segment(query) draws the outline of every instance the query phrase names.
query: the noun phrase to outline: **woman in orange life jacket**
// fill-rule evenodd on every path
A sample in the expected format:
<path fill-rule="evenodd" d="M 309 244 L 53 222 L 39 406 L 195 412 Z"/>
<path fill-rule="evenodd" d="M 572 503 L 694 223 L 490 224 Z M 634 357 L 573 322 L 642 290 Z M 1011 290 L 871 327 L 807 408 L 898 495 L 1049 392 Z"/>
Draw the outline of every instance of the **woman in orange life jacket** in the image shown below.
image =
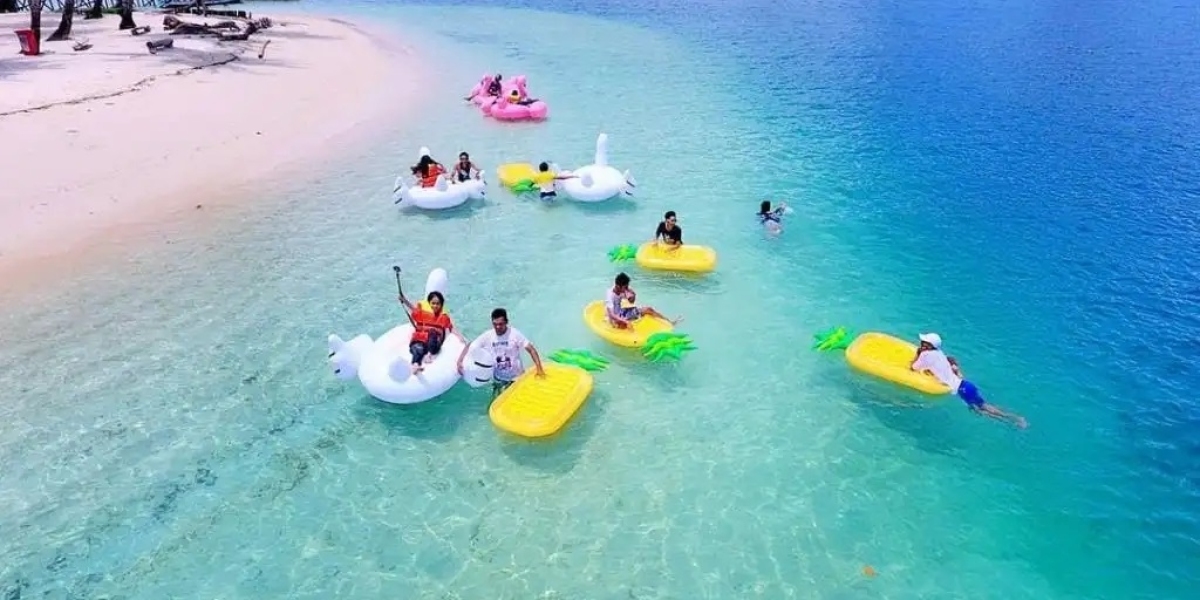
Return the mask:
<path fill-rule="evenodd" d="M 409 349 L 411 354 L 414 374 L 422 373 L 426 357 L 431 359 L 438 355 L 447 334 L 453 334 L 466 344 L 465 338 L 455 329 L 449 316 L 444 310 L 444 296 L 439 292 L 433 291 L 428 294 L 426 301 L 428 307 L 412 304 L 402 293 L 399 297 L 399 301 L 409 312 L 415 329 L 410 339 Z"/>
<path fill-rule="evenodd" d="M 444 166 L 433 159 L 428 155 L 423 155 L 417 164 L 411 168 L 413 174 L 420 182 L 420 186 L 424 188 L 430 188 L 435 186 L 439 175 L 443 175 L 447 172 Z"/>

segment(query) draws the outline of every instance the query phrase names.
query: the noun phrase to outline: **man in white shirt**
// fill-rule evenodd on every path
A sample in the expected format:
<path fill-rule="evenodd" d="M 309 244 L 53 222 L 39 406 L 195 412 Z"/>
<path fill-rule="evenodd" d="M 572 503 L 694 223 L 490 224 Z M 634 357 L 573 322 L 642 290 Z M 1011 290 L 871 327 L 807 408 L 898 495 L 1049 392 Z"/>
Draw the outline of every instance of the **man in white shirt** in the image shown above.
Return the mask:
<path fill-rule="evenodd" d="M 526 350 L 534 361 L 536 377 L 546 377 L 539 354 L 536 349 L 519 330 L 509 326 L 507 310 L 503 308 L 496 308 L 491 313 L 492 329 L 480 335 L 472 344 L 465 346 L 458 359 L 457 364 L 459 373 L 463 373 L 463 362 L 472 345 L 491 352 L 494 358 L 493 377 L 493 398 L 497 397 L 515 381 L 524 371 L 521 353 Z"/>
<path fill-rule="evenodd" d="M 919 345 L 915 359 L 911 366 L 912 371 L 929 373 L 948 387 L 962 399 L 972 411 L 995 419 L 1011 421 L 1019 428 L 1025 428 L 1027 424 L 1024 418 L 1018 415 L 1007 413 L 995 406 L 986 402 L 976 386 L 964 378 L 956 360 L 942 352 L 942 341 L 940 335 L 933 333 L 919 334 Z"/>
<path fill-rule="evenodd" d="M 605 301 L 606 311 L 609 322 L 617 328 L 624 329 L 631 327 L 632 323 L 643 316 L 649 316 L 664 319 L 673 325 L 678 323 L 681 319 L 670 319 L 649 306 L 635 306 L 637 296 L 635 291 L 630 287 L 631 280 L 627 274 L 622 272 L 615 277 L 614 286 L 607 291 Z M 624 306 L 623 302 L 629 302 L 628 306 Z"/>

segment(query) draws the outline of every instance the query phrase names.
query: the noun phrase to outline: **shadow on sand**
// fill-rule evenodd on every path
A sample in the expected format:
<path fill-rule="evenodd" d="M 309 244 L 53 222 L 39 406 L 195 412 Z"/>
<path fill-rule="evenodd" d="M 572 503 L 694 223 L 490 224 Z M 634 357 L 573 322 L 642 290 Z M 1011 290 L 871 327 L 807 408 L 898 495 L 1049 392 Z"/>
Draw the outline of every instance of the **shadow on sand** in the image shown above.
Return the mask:
<path fill-rule="evenodd" d="M 59 62 L 46 61 L 44 56 L 26 56 L 18 54 L 0 58 L 0 80 L 19 77 L 23 73 L 39 70 L 52 69 L 61 69 L 64 65 Z M 0 109 L 0 113 L 4 112 Z"/>

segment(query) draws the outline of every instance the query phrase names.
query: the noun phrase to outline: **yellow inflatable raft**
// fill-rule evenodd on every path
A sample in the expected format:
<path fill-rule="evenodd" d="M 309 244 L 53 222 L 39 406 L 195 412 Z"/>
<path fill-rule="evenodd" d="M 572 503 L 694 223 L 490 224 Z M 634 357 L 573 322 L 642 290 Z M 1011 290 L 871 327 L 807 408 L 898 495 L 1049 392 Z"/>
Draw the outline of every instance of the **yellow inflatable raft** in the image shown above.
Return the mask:
<path fill-rule="evenodd" d="M 585 324 L 596 334 L 607 341 L 619 346 L 633 348 L 640 348 L 651 335 L 663 332 L 669 332 L 673 330 L 673 325 L 668 321 L 660 318 L 644 316 L 632 322 L 632 328 L 620 329 L 613 326 L 607 320 L 605 307 L 603 301 L 596 301 L 589 304 L 584 308 L 583 317 Z"/>
<path fill-rule="evenodd" d="M 952 393 L 950 389 L 928 373 L 919 373 L 911 370 L 911 364 L 915 360 L 916 346 L 904 340 L 883 333 L 873 332 L 866 332 L 857 337 L 845 351 L 845 357 L 851 367 L 873 376 L 929 394 L 938 395 Z"/>
<path fill-rule="evenodd" d="M 544 362 L 546 378 L 538 378 L 533 370 L 526 371 L 490 405 L 489 414 L 492 423 L 499 429 L 520 436 L 530 438 L 545 437 L 560 431 L 583 404 L 593 389 L 594 380 L 591 374 L 577 367 L 549 362 Z"/>
<path fill-rule="evenodd" d="M 502 185 L 506 187 L 511 188 L 521 181 L 524 180 L 534 179 L 537 174 L 536 168 L 532 164 L 524 163 L 507 163 L 499 166 L 496 171 L 497 176 Z"/>
<path fill-rule="evenodd" d="M 695 273 L 706 273 L 714 270 L 717 262 L 716 252 L 710 247 L 686 244 L 675 247 L 653 241 L 646 243 L 639 247 L 635 257 L 638 265 L 646 269 Z"/>

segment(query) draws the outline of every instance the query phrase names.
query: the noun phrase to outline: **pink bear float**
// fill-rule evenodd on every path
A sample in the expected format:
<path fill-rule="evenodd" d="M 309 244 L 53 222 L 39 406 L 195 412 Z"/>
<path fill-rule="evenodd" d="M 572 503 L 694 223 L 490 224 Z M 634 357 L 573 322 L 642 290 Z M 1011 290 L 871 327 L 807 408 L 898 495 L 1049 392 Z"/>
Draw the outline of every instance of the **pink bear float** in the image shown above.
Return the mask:
<path fill-rule="evenodd" d="M 490 116 L 498 120 L 514 121 L 519 120 L 545 120 L 548 115 L 548 106 L 545 101 L 530 98 L 527 91 L 527 78 L 523 75 L 519 75 L 504 83 L 499 97 L 490 96 L 485 92 L 493 79 L 492 75 L 484 75 L 480 82 L 473 88 L 469 97 L 471 101 L 480 107 L 485 116 Z"/>

